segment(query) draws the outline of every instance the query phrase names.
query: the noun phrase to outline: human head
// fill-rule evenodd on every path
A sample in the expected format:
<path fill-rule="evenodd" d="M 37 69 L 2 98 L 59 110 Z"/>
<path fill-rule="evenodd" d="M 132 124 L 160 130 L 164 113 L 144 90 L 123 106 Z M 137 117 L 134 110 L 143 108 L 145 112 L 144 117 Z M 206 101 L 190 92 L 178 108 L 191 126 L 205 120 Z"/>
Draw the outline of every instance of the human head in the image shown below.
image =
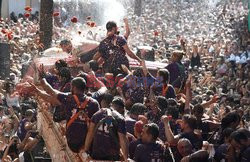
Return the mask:
<path fill-rule="evenodd" d="M 60 47 L 62 48 L 63 52 L 70 53 L 72 50 L 72 44 L 70 40 L 64 39 L 66 40 L 62 40 L 60 43 Z"/>
<path fill-rule="evenodd" d="M 236 131 L 234 131 L 231 135 L 231 144 L 234 148 L 239 150 L 243 150 L 249 146 L 250 145 L 249 142 L 250 134 L 249 136 L 250 132 L 248 130 L 244 129 L 240 129 Z"/>
<path fill-rule="evenodd" d="M 170 75 L 168 70 L 166 69 L 162 69 L 158 70 L 157 74 L 157 78 L 159 78 L 161 82 L 161 83 L 166 84 L 170 83 L 169 82 L 170 77 L 169 79 L 169 77 Z"/>
<path fill-rule="evenodd" d="M 232 139 L 230 138 L 231 134 L 235 131 L 231 128 L 227 128 L 223 130 L 222 134 L 223 140 L 224 138 L 224 143 L 230 143 L 228 142 Z"/>
<path fill-rule="evenodd" d="M 60 69 L 64 67 L 68 67 L 67 63 L 63 60 L 59 59 L 61 60 L 57 60 L 55 63 L 55 67 L 56 73 L 59 73 Z"/>
<path fill-rule="evenodd" d="M 183 121 L 182 125 L 182 129 L 184 132 L 188 130 L 192 130 L 196 129 L 196 125 L 197 127 L 196 123 L 197 121 L 195 117 L 191 115 L 184 115 L 182 119 Z"/>
<path fill-rule="evenodd" d="M 222 129 L 228 128 L 229 127 L 235 130 L 236 128 L 239 124 L 241 119 L 239 115 L 240 114 L 238 114 L 235 112 L 229 112 L 221 121 L 221 125 Z"/>
<path fill-rule="evenodd" d="M 182 60 L 184 53 L 183 51 L 173 51 L 172 54 L 171 58 L 172 62 L 177 62 Z"/>
<path fill-rule="evenodd" d="M 174 120 L 178 119 L 179 117 L 180 110 L 177 102 L 175 99 L 170 98 L 170 99 L 167 100 L 168 104 L 167 105 L 167 109 L 165 113 L 167 115 L 171 115 Z"/>
<path fill-rule="evenodd" d="M 183 138 L 179 140 L 177 146 L 178 151 L 182 157 L 184 157 L 190 155 L 192 152 L 192 146 L 191 142 L 187 139 L 185 138 Z"/>
<path fill-rule="evenodd" d="M 78 77 L 74 78 L 71 82 L 71 93 L 74 94 L 83 94 L 85 90 L 86 85 L 86 81 L 82 78 L 81 77 Z"/>
<path fill-rule="evenodd" d="M 113 96 L 113 95 L 107 92 L 105 93 L 104 93 L 101 103 L 101 108 L 108 108 L 112 105 L 109 104 L 111 104 L 114 97 Z"/>
<path fill-rule="evenodd" d="M 34 111 L 31 109 L 27 109 L 25 113 L 25 118 L 26 118 L 31 121 L 32 117 L 33 119 Z"/>
<path fill-rule="evenodd" d="M 115 34 L 117 33 L 118 29 L 116 22 L 112 21 L 108 21 L 110 22 L 107 22 L 106 27 L 108 33 Z"/>
<path fill-rule="evenodd" d="M 61 68 L 58 75 L 59 75 L 59 80 L 63 82 L 67 82 L 71 80 L 71 73 L 69 69 L 70 68 L 64 67 L 62 68 Z"/>
<path fill-rule="evenodd" d="M 166 108 L 167 110 L 168 104 L 167 99 L 163 96 L 157 96 L 156 98 L 158 107 L 161 111 L 165 112 Z"/>
<path fill-rule="evenodd" d="M 194 116 L 198 119 L 196 120 L 201 120 L 204 112 L 204 109 L 201 104 L 198 104 L 194 106 L 193 111 Z"/>
<path fill-rule="evenodd" d="M 194 53 L 198 53 L 198 48 L 197 44 L 194 44 L 193 47 L 193 51 Z"/>
<path fill-rule="evenodd" d="M 137 119 L 139 115 L 144 115 L 145 109 L 146 111 L 146 106 L 143 104 L 139 103 L 135 103 L 131 108 L 129 112 L 130 113 L 130 117 L 135 118 L 133 119 Z"/>
<path fill-rule="evenodd" d="M 112 101 L 112 108 L 113 108 L 118 112 L 123 115 L 124 115 L 125 111 L 125 105 L 124 100 L 120 97 L 115 97 Z"/>
<path fill-rule="evenodd" d="M 149 123 L 151 124 L 146 124 L 143 129 L 142 134 L 142 139 L 143 143 L 151 143 L 156 141 L 159 135 L 159 127 L 154 123 Z"/>
<path fill-rule="evenodd" d="M 89 64 L 90 70 L 91 68 L 94 72 L 98 71 L 99 67 L 98 63 L 96 62 L 98 61 L 92 60 L 90 62 L 89 60 Z"/>

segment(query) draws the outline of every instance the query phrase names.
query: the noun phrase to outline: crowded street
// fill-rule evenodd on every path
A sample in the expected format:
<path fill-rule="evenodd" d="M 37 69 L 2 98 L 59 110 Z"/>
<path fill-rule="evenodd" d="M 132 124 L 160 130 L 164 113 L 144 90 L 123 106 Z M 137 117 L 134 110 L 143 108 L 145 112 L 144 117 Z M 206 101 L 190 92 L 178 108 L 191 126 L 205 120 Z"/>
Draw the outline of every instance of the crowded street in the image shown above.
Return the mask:
<path fill-rule="evenodd" d="M 7 1 L 1 0 L 0 5 L 0 151 L 0 162 L 79 162 L 102 161 L 154 162 L 250 162 L 250 0 L 59 0 L 15 0 Z"/>

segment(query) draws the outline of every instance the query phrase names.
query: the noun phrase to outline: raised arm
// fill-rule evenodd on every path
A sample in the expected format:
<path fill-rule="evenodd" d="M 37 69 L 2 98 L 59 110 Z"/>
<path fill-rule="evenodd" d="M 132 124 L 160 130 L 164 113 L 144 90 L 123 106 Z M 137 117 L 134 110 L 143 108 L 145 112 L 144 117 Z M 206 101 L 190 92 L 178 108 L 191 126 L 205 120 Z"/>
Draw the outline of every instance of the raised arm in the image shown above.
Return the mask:
<path fill-rule="evenodd" d="M 169 122 L 168 116 L 164 115 L 163 117 L 162 115 L 162 121 L 164 124 L 165 131 L 165 135 L 167 139 L 168 142 L 172 143 L 177 144 L 177 143 L 179 139 L 179 138 L 178 136 L 174 136 L 174 135 L 171 129 Z"/>
<path fill-rule="evenodd" d="M 125 28 L 125 32 L 124 36 L 127 40 L 130 34 L 130 30 L 128 22 L 128 19 L 126 18 L 124 18 Z"/>

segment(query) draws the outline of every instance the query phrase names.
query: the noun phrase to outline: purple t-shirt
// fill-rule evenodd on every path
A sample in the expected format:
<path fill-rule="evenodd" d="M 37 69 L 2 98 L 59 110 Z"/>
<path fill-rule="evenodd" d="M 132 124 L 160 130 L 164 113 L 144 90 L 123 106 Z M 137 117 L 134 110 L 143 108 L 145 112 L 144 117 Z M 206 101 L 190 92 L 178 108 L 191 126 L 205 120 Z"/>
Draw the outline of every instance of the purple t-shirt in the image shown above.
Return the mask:
<path fill-rule="evenodd" d="M 115 110 L 111 110 L 112 117 L 107 117 L 107 108 L 99 110 L 97 113 L 95 113 L 91 119 L 92 122 L 95 123 L 97 128 L 94 136 L 92 148 L 92 157 L 96 160 L 115 160 L 114 157 L 119 157 L 120 149 L 118 133 L 120 133 L 126 135 L 126 133 L 125 120 L 123 116 L 116 111 Z"/>
<path fill-rule="evenodd" d="M 99 51 L 102 57 L 105 61 L 105 65 L 107 66 L 111 66 L 111 69 L 116 68 L 120 68 L 121 64 L 123 64 L 128 67 L 129 67 L 129 62 L 127 56 L 126 58 L 126 53 L 123 47 L 123 46 L 127 44 L 127 42 L 125 38 L 121 36 L 117 36 L 111 36 L 106 38 L 102 41 L 100 43 L 99 47 Z M 116 44 L 115 46 L 112 42 L 116 39 Z"/>
<path fill-rule="evenodd" d="M 87 122 L 100 108 L 99 103 L 95 100 L 91 98 L 90 97 L 88 103 L 86 107 L 83 111 L 82 115 L 78 115 L 80 116 L 67 128 L 66 133 L 67 142 L 72 151 L 77 152 L 80 150 L 83 145 L 84 144 L 87 132 Z M 73 95 L 70 93 L 59 93 L 57 97 L 58 99 L 66 110 L 66 118 L 67 122 L 69 121 L 72 116 L 78 112 L 79 112 L 79 109 L 75 100 L 74 99 Z M 77 96 L 80 102 L 82 103 L 86 100 L 86 95 L 82 94 L 84 95 L 79 95 Z"/>
<path fill-rule="evenodd" d="M 48 74 L 47 74 L 45 78 L 48 83 L 55 89 L 59 90 L 59 80 L 57 76 L 56 75 Z"/>
<path fill-rule="evenodd" d="M 166 68 L 168 70 L 170 74 L 170 79 L 169 83 L 173 85 L 175 87 L 180 88 L 181 86 L 181 79 L 178 79 L 178 78 L 180 75 L 179 68 L 177 64 L 178 63 L 173 63 L 169 64 Z"/>
<path fill-rule="evenodd" d="M 134 135 L 134 127 L 136 122 L 137 121 L 129 117 L 127 117 L 126 119 L 125 117 L 126 128 L 127 132 L 133 135 Z"/>
<path fill-rule="evenodd" d="M 134 160 L 137 162 L 147 162 L 156 161 L 163 162 L 165 161 L 165 157 L 164 156 L 165 150 L 163 146 L 161 144 L 157 143 L 152 143 L 148 144 L 139 144 L 136 149 L 135 151 Z"/>
<path fill-rule="evenodd" d="M 138 145 L 141 144 L 142 144 L 142 140 L 141 139 L 137 139 L 137 140 L 130 142 L 129 147 L 129 157 L 130 159 L 134 159 L 134 157 L 135 151 Z"/>
<path fill-rule="evenodd" d="M 27 131 L 25 128 L 25 124 L 29 121 L 26 119 L 25 119 L 21 120 L 21 121 L 18 128 L 17 135 L 21 141 L 23 141 L 26 135 Z"/>

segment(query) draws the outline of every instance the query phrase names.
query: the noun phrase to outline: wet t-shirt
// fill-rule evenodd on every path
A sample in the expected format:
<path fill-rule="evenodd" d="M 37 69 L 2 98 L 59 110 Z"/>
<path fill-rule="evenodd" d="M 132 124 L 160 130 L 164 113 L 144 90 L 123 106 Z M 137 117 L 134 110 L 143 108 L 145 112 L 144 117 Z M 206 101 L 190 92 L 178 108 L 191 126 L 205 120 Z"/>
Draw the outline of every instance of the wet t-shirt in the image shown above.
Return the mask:
<path fill-rule="evenodd" d="M 183 63 L 178 62 L 180 63 L 177 63 L 175 62 L 170 64 L 165 68 L 169 71 L 170 75 L 170 82 L 168 82 L 172 85 L 174 86 L 172 87 L 179 88 L 183 85 L 182 84 L 183 80 L 185 80 L 185 75 L 184 77 L 185 73 L 184 75 L 185 71 L 185 69 L 184 65 L 181 64 Z M 182 69 L 179 68 L 182 67 Z"/>
<path fill-rule="evenodd" d="M 114 110 L 110 110 L 112 117 L 107 117 L 107 109 L 102 109 L 92 116 L 91 121 L 96 124 L 96 131 L 94 136 L 92 150 L 92 157 L 96 160 L 119 160 L 120 147 L 118 133 L 120 133 L 126 135 L 126 133 L 125 120 L 123 116 L 116 111 Z"/>
<path fill-rule="evenodd" d="M 21 141 L 23 141 L 26 135 L 27 131 L 25 128 L 25 124 L 30 121 L 26 120 L 28 119 L 25 119 L 21 120 L 21 121 L 18 128 L 17 135 Z"/>
<path fill-rule="evenodd" d="M 57 76 L 56 75 L 48 74 L 47 74 L 45 78 L 48 83 L 55 89 L 59 90 L 59 80 Z"/>
<path fill-rule="evenodd" d="M 242 150 L 241 158 L 241 162 L 249 162 L 250 160 L 250 146 L 248 146 L 243 152 Z"/>
<path fill-rule="evenodd" d="M 101 56 L 105 61 L 104 67 L 108 68 L 110 73 L 116 70 L 121 67 L 122 64 L 128 67 L 129 67 L 129 62 L 127 56 L 126 58 L 126 53 L 123 47 L 123 46 L 127 44 L 127 42 L 125 38 L 124 37 L 115 35 L 116 36 L 110 36 L 101 41 L 99 47 L 99 51 L 101 55 Z"/>
<path fill-rule="evenodd" d="M 150 161 L 164 162 L 165 160 L 165 155 L 164 157 L 165 150 L 163 146 L 158 143 L 151 143 L 149 144 L 139 144 L 136 149 L 134 157 L 134 160 L 137 162 L 152 162 Z"/>
<path fill-rule="evenodd" d="M 192 132 L 193 133 L 181 133 L 179 136 L 180 140 L 182 138 L 187 138 L 191 143 L 193 147 L 193 149 L 197 150 L 196 151 L 201 149 L 203 144 L 202 140 L 203 139 L 197 136 L 199 135 L 197 135 Z"/>
<path fill-rule="evenodd" d="M 158 81 L 157 78 L 153 77 L 152 75 L 148 74 L 147 77 L 144 78 L 144 86 L 147 87 L 148 92 L 150 87 L 150 86 L 154 84 L 156 84 L 156 89 L 155 87 L 154 92 L 156 96 L 163 95 L 163 84 Z M 175 99 L 176 97 L 176 93 L 174 87 L 170 84 L 168 84 L 168 88 L 167 89 L 164 97 L 168 98 L 166 99 L 173 98 Z"/>
<path fill-rule="evenodd" d="M 138 87 L 134 89 L 130 88 L 128 89 L 126 93 L 128 94 L 130 101 L 131 99 L 132 104 L 139 103 L 143 103 L 144 99 L 144 92 L 145 92 L 142 87 Z"/>
<path fill-rule="evenodd" d="M 100 108 L 100 107 L 97 101 L 91 98 L 88 98 L 89 100 L 87 105 L 82 114 L 78 116 L 78 118 L 67 128 L 66 132 L 66 136 L 68 144 L 72 151 L 77 152 L 83 146 L 87 132 L 87 123 L 91 118 Z M 61 93 L 59 94 L 58 94 L 57 98 L 66 110 L 66 117 L 67 123 L 73 115 L 80 111 L 75 100 L 74 99 L 73 95 L 70 93 Z M 78 98 L 81 103 L 81 104 L 85 101 L 86 97 L 87 96 L 83 94 L 81 95 L 77 95 Z"/>
<path fill-rule="evenodd" d="M 147 119 L 150 121 L 150 122 L 158 124 L 159 123 L 160 123 L 162 115 L 163 115 L 161 111 L 159 109 L 158 112 L 155 114 L 152 110 L 150 111 L 146 114 Z"/>
<path fill-rule="evenodd" d="M 130 142 L 129 147 L 129 157 L 130 159 L 134 159 L 134 157 L 135 151 L 138 145 L 141 144 L 142 144 L 142 140 L 141 139 L 137 139 L 137 140 Z"/>
<path fill-rule="evenodd" d="M 209 123 L 206 121 L 197 121 L 197 129 L 202 131 L 202 137 L 203 141 L 207 141 L 207 140 L 209 136 L 210 129 L 209 128 Z"/>
<path fill-rule="evenodd" d="M 125 120 L 126 128 L 127 132 L 133 135 L 134 135 L 134 127 L 136 122 L 137 121 L 129 117 L 126 117 Z"/>

